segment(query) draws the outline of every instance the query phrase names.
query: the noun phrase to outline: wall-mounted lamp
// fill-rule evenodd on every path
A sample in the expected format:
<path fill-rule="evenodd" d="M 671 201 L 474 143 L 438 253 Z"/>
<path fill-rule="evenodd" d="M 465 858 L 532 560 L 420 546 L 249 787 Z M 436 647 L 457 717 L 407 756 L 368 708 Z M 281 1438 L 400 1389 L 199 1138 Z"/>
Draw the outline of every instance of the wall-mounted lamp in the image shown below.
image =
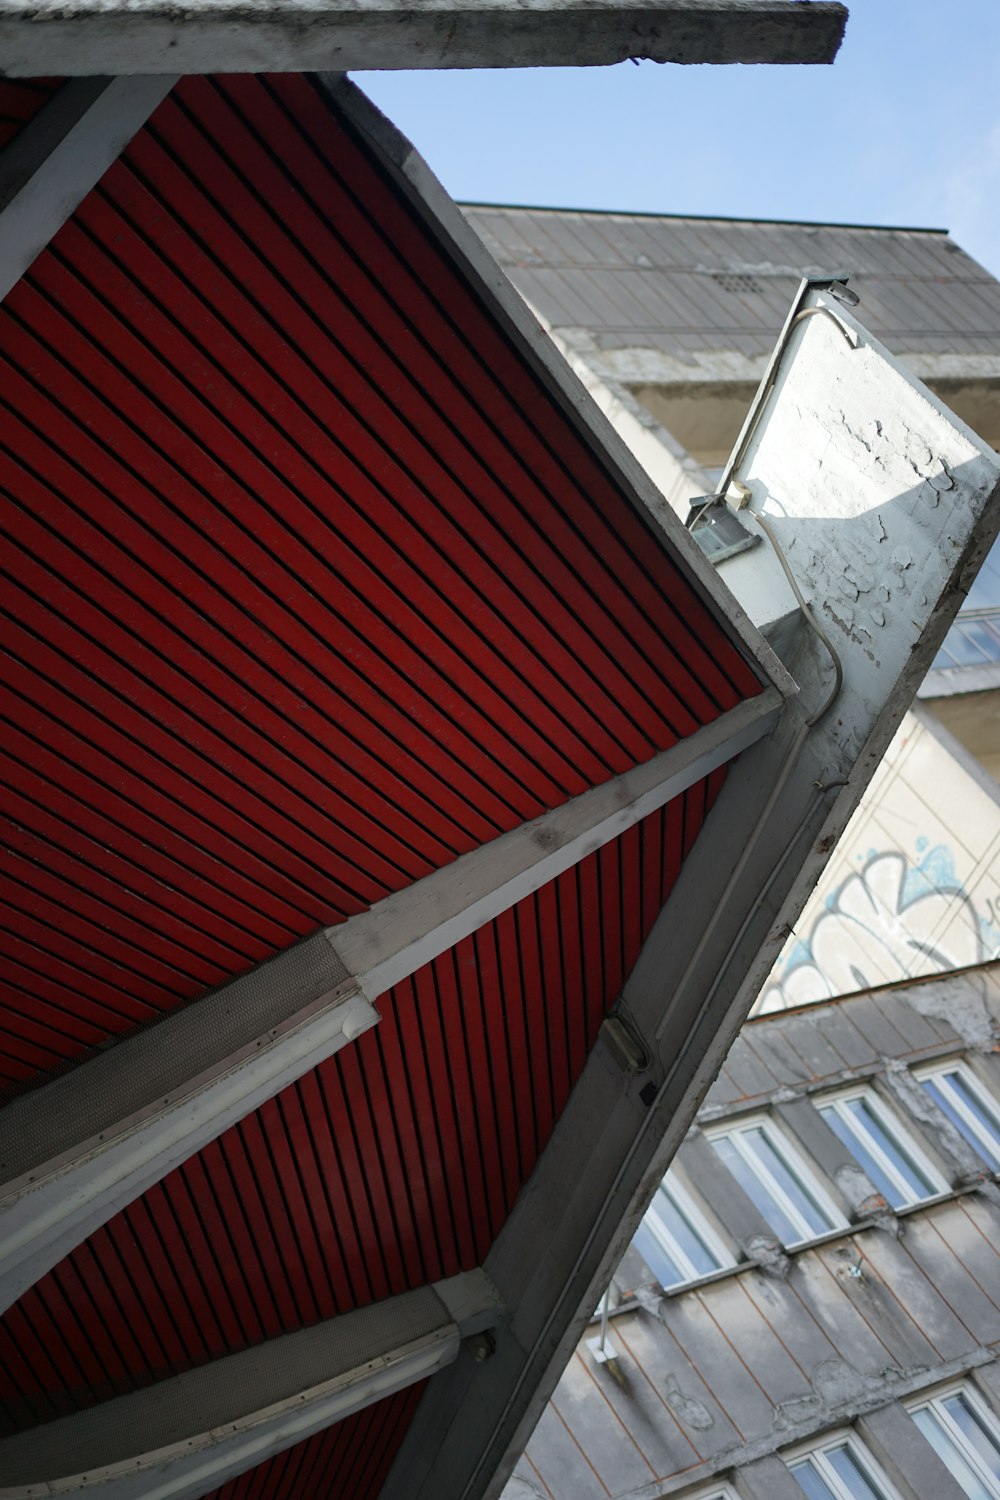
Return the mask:
<path fill-rule="evenodd" d="M 720 495 L 694 498 L 690 503 L 691 507 L 685 524 L 708 558 L 715 564 L 759 544 L 760 535 L 748 532 L 735 513 Z"/>

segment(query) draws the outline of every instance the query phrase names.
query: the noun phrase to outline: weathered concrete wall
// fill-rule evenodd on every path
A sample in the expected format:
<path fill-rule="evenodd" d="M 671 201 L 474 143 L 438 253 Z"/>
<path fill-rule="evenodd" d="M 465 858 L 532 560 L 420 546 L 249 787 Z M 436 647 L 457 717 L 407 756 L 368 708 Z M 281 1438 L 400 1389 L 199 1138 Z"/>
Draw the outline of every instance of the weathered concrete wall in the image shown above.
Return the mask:
<path fill-rule="evenodd" d="M 973 971 L 901 984 L 780 1015 L 761 1016 L 744 1025 L 699 1113 L 700 1121 L 714 1120 L 727 1114 L 885 1072 L 886 1060 L 912 1067 L 968 1049 L 990 1059 L 1000 1046 L 1000 964 L 994 963 Z"/>
<path fill-rule="evenodd" d="M 781 954 L 755 1008 L 756 1013 L 819 1000 L 868 987 L 980 963 L 1000 956 L 1000 789 L 962 762 L 922 718 L 909 714 L 896 735 Z"/>
<path fill-rule="evenodd" d="M 847 23 L 844 5 L 827 0 L 663 0 L 475 0 L 425 0 L 417 5 L 388 0 L 194 0 L 175 5 L 162 0 L 49 0 L 2 0 L 0 7 L 0 55 L 7 76 L 163 72 L 229 72 L 552 66 L 604 65 L 631 58 L 683 63 L 832 62 Z"/>
<path fill-rule="evenodd" d="M 755 1265 L 747 1242 L 761 1222 L 698 1131 L 691 1133 L 677 1160 L 687 1186 L 712 1204 L 714 1226 L 742 1265 L 670 1294 L 661 1293 L 635 1249 L 624 1260 L 615 1284 L 621 1301 L 608 1332 L 618 1358 L 601 1366 L 581 1343 L 523 1457 L 504 1500 L 544 1496 L 560 1500 L 656 1500 L 738 1472 L 738 1493 L 772 1500 L 785 1480 L 779 1452 L 843 1424 L 855 1423 L 887 1471 L 903 1480 L 920 1474 L 923 1439 L 897 1402 L 952 1377 L 968 1375 L 994 1406 L 1000 1394 L 1000 1198 L 995 1180 L 955 1140 L 905 1066 L 961 1052 L 1000 1100 L 1000 964 L 942 981 L 921 982 L 753 1022 L 745 1028 L 698 1116 L 704 1123 L 768 1106 L 834 1188 L 847 1155 L 813 1107 L 817 1095 L 853 1079 L 867 1079 L 893 1106 L 954 1190 L 949 1196 L 894 1216 L 883 1209 L 846 1231 Z M 902 1491 L 924 1500 L 944 1500 L 932 1460 L 924 1455 L 926 1483 Z M 846 1213 L 864 1217 L 864 1204 L 840 1196 Z"/>
<path fill-rule="evenodd" d="M 732 1470 L 985 1363 L 1000 1353 L 1000 1210 L 975 1192 L 908 1219 L 899 1241 L 874 1228 L 795 1255 L 785 1281 L 753 1268 L 613 1319 L 610 1335 L 619 1354 L 615 1371 L 595 1363 L 584 1345 L 574 1356 L 515 1473 L 537 1493 L 572 1500 L 611 1496 L 651 1500 Z"/>

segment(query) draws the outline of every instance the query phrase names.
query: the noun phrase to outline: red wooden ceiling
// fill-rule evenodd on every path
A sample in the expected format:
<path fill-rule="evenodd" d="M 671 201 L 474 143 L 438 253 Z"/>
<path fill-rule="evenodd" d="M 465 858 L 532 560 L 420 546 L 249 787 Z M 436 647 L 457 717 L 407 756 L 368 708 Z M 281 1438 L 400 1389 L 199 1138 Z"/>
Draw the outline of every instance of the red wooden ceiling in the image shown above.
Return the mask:
<path fill-rule="evenodd" d="M 327 1500 L 349 1496 L 354 1500 L 376 1500 L 425 1384 L 421 1383 L 386 1399 L 272 1458 L 209 1494 L 205 1500 Z"/>
<path fill-rule="evenodd" d="M 717 773 L 381 998 L 382 1023 L 213 1142 L 113 1219 L 49 1273 L 0 1319 L 0 1407 L 8 1431 L 30 1426 L 342 1312 L 481 1264 L 555 1124 L 609 1006 L 615 999 L 724 778 Z"/>
<path fill-rule="evenodd" d="M 307 79 L 184 80 L 9 296 L 0 315 L 2 486 L 7 779 L 12 861 L 6 884 L 4 1077 L 21 1082 L 203 991 L 322 924 L 339 921 L 484 840 L 646 758 L 757 688 L 740 655 L 407 207 Z"/>
<path fill-rule="evenodd" d="M 0 79 L 0 149 L 9 144 L 20 131 L 52 96 L 63 80 L 55 78 L 38 78 L 34 79 Z"/>
<path fill-rule="evenodd" d="M 324 924 L 336 923 L 503 831 L 641 762 L 760 689 L 740 652 L 367 147 L 309 78 L 185 79 L 0 307 L 0 531 L 3 535 L 5 904 L 0 1079 L 14 1089 L 227 979 Z M 0 1322 L 0 1374 L 7 1430 L 25 1427 L 482 1261 L 531 1169 L 722 782 L 720 772 L 382 998 L 380 1026 L 243 1121 L 131 1205 L 39 1282 Z M 262 1488 L 225 1488 L 220 1495 L 305 1495 L 286 1459 L 262 1467 Z M 323 1442 L 311 1440 L 308 1473 L 326 1474 Z M 361 1477 L 344 1497 L 377 1492 Z"/>

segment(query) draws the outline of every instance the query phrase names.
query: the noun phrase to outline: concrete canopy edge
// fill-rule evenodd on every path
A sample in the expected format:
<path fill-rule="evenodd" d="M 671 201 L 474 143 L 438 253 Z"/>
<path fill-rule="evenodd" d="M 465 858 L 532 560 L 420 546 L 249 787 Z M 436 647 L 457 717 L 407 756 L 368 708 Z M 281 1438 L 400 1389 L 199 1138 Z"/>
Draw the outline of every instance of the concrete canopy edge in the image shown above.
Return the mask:
<path fill-rule="evenodd" d="M 193 0 L 178 6 L 155 0 L 83 0 L 69 4 L 7 0 L 0 4 L 0 54 L 6 76 L 95 73 L 296 71 L 323 68 L 352 69 L 508 67 L 550 66 L 554 57 L 567 66 L 607 65 L 631 58 L 680 63 L 830 63 L 834 59 L 846 26 L 846 6 L 829 0 L 673 0 L 482 0 L 473 6 L 444 0 L 418 5 L 397 0 Z"/>

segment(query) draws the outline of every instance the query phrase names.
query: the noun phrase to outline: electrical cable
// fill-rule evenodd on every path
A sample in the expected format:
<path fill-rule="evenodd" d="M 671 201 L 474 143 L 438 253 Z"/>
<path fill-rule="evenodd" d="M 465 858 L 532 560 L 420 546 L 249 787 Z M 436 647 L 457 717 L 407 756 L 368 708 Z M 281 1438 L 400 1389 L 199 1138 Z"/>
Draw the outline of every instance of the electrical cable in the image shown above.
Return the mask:
<path fill-rule="evenodd" d="M 834 666 L 834 682 L 829 694 L 821 706 L 804 722 L 809 729 L 821 720 L 838 696 L 843 684 L 843 667 L 841 659 L 828 635 L 816 618 L 801 590 L 772 527 L 762 514 L 751 511 L 750 513 L 769 541 L 781 566 L 806 621 L 828 652 Z"/>
<path fill-rule="evenodd" d="M 852 349 L 859 347 L 856 334 L 829 307 L 817 305 L 799 309 L 788 321 L 778 344 L 772 355 L 767 375 L 756 393 L 752 407 L 738 443 L 738 447 L 731 456 L 721 477 L 719 494 L 724 496 L 735 470 L 742 460 L 756 431 L 768 398 L 775 387 L 782 360 L 793 332 L 807 318 L 817 315 L 825 316 L 836 326 Z M 809 283 L 803 282 L 799 295 L 800 299 L 808 289 Z"/>

